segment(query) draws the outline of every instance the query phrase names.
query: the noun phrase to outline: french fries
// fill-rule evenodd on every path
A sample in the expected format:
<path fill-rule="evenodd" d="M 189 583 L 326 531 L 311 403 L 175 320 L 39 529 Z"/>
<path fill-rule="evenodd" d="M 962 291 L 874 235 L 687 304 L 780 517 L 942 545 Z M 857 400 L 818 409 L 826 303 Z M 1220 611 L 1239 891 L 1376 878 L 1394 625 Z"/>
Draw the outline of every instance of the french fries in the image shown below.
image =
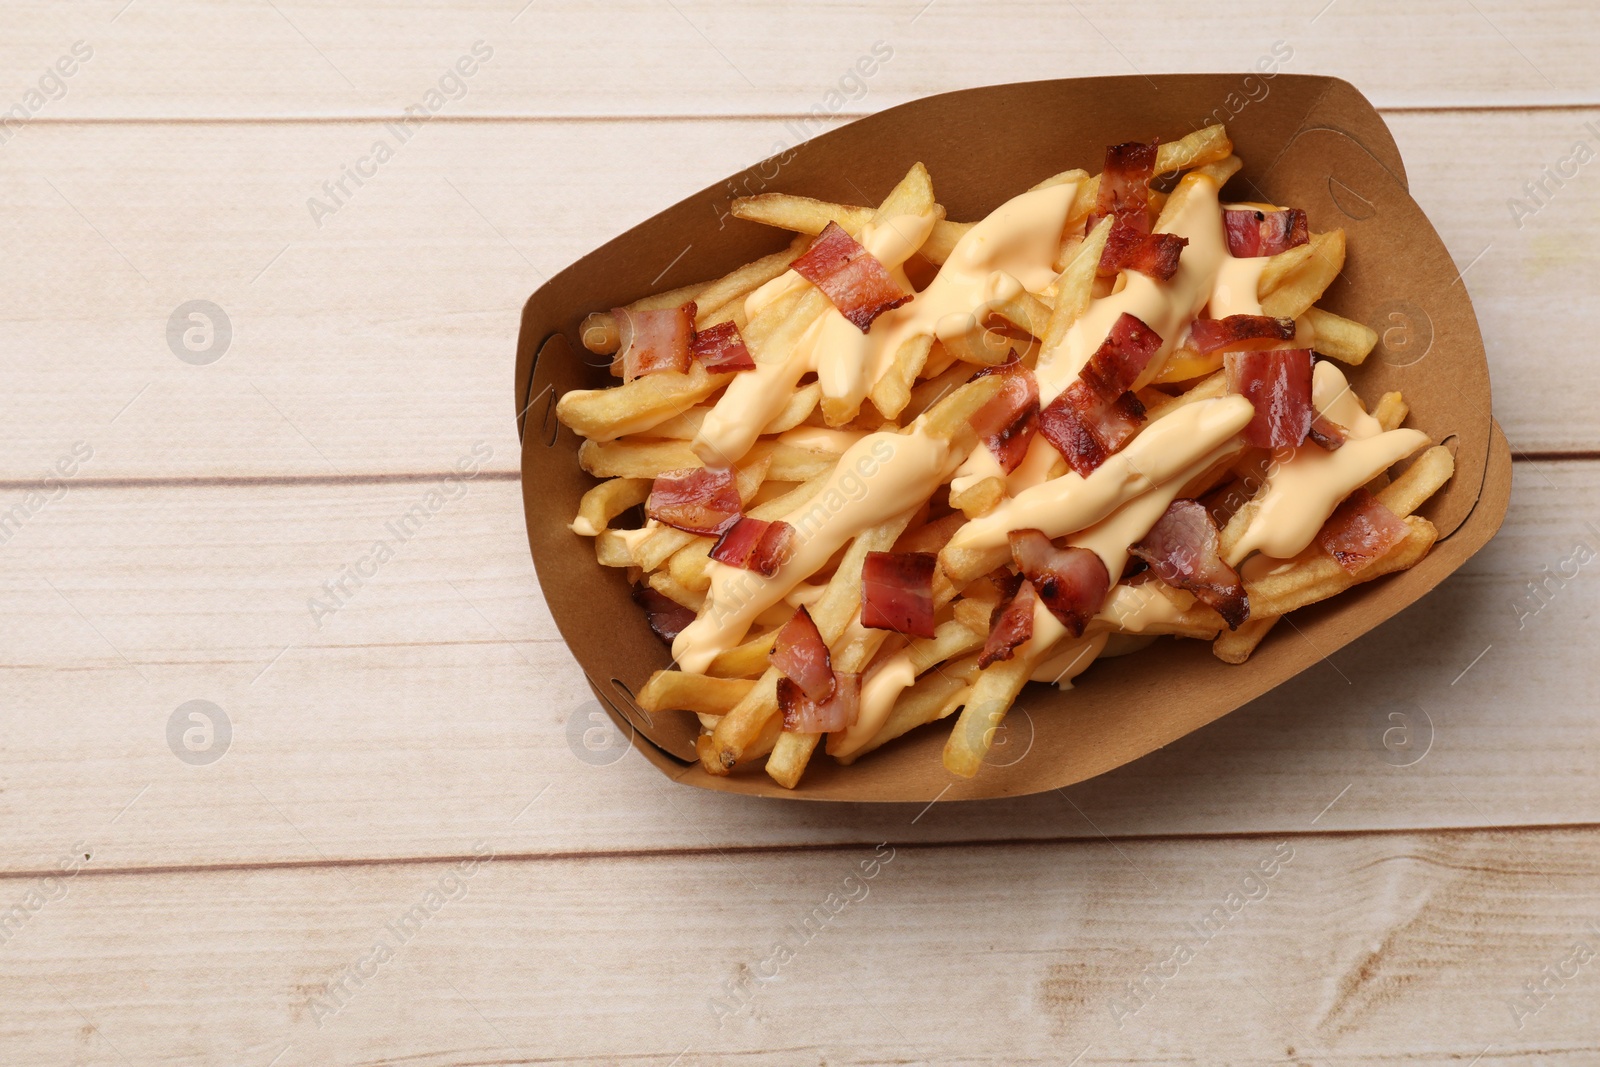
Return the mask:
<path fill-rule="evenodd" d="M 799 788 L 813 758 L 851 764 L 908 733 L 954 717 L 943 751 L 943 766 L 960 778 L 975 775 L 1031 676 L 1078 648 L 1090 659 L 1115 635 L 1210 641 L 1218 659 L 1243 664 L 1284 615 L 1418 563 L 1439 535 L 1420 511 L 1455 469 L 1448 449 L 1428 446 L 1391 471 L 1378 449 L 1425 440 L 1409 431 L 1374 443 L 1330 488 L 1341 494 L 1358 478 L 1404 526 L 1404 538 L 1351 574 L 1313 537 L 1285 560 L 1247 554 L 1273 520 L 1265 491 L 1283 465 L 1314 473 L 1327 441 L 1285 449 L 1250 448 L 1240 436 L 1254 409 L 1231 394 L 1222 350 L 1202 353 L 1185 325 L 1124 389 L 1139 403 L 1134 433 L 1152 436 L 1096 479 L 1105 456 L 1069 474 L 1070 442 L 1046 432 L 999 466 L 1002 433 L 1037 433 L 1035 420 L 1007 383 L 1028 373 L 1045 408 L 1082 376 L 1119 312 L 1159 295 L 1203 310 L 1212 280 L 1178 272 L 1153 289 L 1128 266 L 1112 279 L 1098 276 L 1107 254 L 1126 255 L 1125 207 L 1100 218 L 1103 176 L 1065 169 L 1033 187 L 1061 190 L 1051 210 L 1066 210 L 1066 228 L 1039 241 L 1023 231 L 946 219 L 927 168 L 914 164 L 875 209 L 774 191 L 735 200 L 732 215 L 794 233 L 791 245 L 711 281 L 643 297 L 624 309 L 635 314 L 695 303 L 694 334 L 734 327 L 755 368 L 710 370 L 697 357 L 605 389 L 571 391 L 558 400 L 556 416 L 583 438 L 577 460 L 599 482 L 581 497 L 572 532 L 593 538 L 597 562 L 624 572 L 673 646 L 673 665 L 654 674 L 636 698 L 646 712 L 696 714 L 700 767 L 719 777 L 759 767 L 783 789 Z M 1255 293 L 1263 314 L 1297 320 L 1296 346 L 1358 368 L 1378 341 L 1372 329 L 1316 305 L 1343 270 L 1347 235 L 1336 230 L 1273 239 Z M 1104 560 L 1111 592 L 1057 644 L 1060 628 L 1007 637 L 997 627 L 1023 576 L 1007 533 L 1055 522 L 1070 532 L 1052 539 L 1053 550 L 1086 547 Z M 1150 190 L 1138 233 L 1179 233 L 1188 243 L 1179 267 L 1218 231 L 1187 222 L 1221 206 L 1219 190 L 1243 167 L 1224 126 L 1211 126 L 1155 148 L 1154 175 L 1179 175 Z M 1178 572 L 1125 566 L 1167 499 L 1201 500 L 1219 526 L 1217 550 L 1239 568 L 1249 612 L 1234 629 Z M 925 287 L 881 334 L 849 307 L 852 283 L 809 282 L 822 269 L 816 256 L 791 269 L 832 222 L 859 242 L 906 241 L 885 272 L 897 288 L 939 266 L 945 302 L 924 309 Z M 797 669 L 785 637 L 803 604 L 836 679 L 830 702 L 799 702 L 783 671 Z M 718 527 L 675 517 L 668 487 L 731 470 L 739 507 Z M 614 312 L 598 310 L 580 326 L 584 346 L 634 375 L 641 357 L 621 352 Z M 1355 438 L 1397 430 L 1410 412 L 1400 393 L 1386 393 L 1366 412 L 1343 407 Z M 861 378 L 818 345 L 842 315 L 864 335 Z M 884 582 L 929 613 L 916 632 L 900 633 L 882 623 Z M 897 590 L 877 554 L 933 571 L 927 587 Z M 1059 514 L 1039 517 L 1019 495 L 1044 482 L 1059 488 Z M 746 521 L 761 544 L 782 533 L 767 562 L 736 551 Z M 1065 588 L 1048 570 L 1032 584 L 1047 604 Z M 1203 445 L 1197 428 L 1225 415 L 1236 420 Z M 843 258 L 857 282 L 870 264 L 852 252 Z M 1320 497 L 1300 530 L 1325 523 Z M 728 425 L 761 431 L 731 444 Z M 1015 352 L 1021 364 L 982 374 Z M 1206 263 L 1232 253 L 1214 246 Z M 632 520 L 648 501 L 651 518 Z"/>

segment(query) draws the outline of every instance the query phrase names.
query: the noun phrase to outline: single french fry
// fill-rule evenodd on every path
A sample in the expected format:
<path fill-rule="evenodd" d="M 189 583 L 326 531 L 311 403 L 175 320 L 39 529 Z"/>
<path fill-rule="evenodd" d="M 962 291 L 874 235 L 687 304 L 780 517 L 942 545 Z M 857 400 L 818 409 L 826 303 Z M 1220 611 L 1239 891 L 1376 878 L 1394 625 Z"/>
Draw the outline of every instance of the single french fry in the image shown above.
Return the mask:
<path fill-rule="evenodd" d="M 620 514 L 646 501 L 652 484 L 650 480 L 617 478 L 604 481 L 587 491 L 581 499 L 577 516 L 570 527 L 577 534 L 594 537 Z"/>
<path fill-rule="evenodd" d="M 1226 395 L 1227 390 L 1226 375 L 1220 370 L 1181 393 L 1152 404 L 1147 404 L 1146 418 L 1151 421 L 1161 418 L 1189 404 Z"/>
<path fill-rule="evenodd" d="M 1229 156 L 1199 165 L 1188 173 L 1193 174 L 1203 174 L 1215 181 L 1219 188 L 1225 185 L 1242 167 L 1242 161 L 1236 155 Z M 1154 232 L 1164 232 L 1159 229 Z"/>
<path fill-rule="evenodd" d="M 859 206 L 839 204 L 783 193 L 765 193 L 734 200 L 731 213 L 736 217 L 808 235 L 817 235 L 831 222 L 836 222 L 854 236 L 859 236 L 861 229 L 874 219 L 875 209 Z M 943 264 L 959 240 L 974 224 L 940 220 L 935 223 L 932 233 L 920 250 L 922 255 L 935 264 Z"/>
<path fill-rule="evenodd" d="M 1043 338 L 1053 312 L 1051 306 L 1025 290 L 1015 296 L 993 305 L 992 312 L 1036 338 Z"/>
<path fill-rule="evenodd" d="M 1317 352 L 1350 365 L 1360 365 L 1376 346 L 1378 336 L 1375 331 L 1362 324 L 1316 307 L 1309 307 L 1302 317 L 1311 327 L 1314 333 L 1314 347 Z"/>
<path fill-rule="evenodd" d="M 1371 413 L 1385 431 L 1396 429 L 1403 423 L 1410 410 L 1401 393 L 1394 391 L 1383 394 Z"/>
<path fill-rule="evenodd" d="M 978 673 L 968 700 L 944 748 L 943 763 L 948 771 L 968 779 L 976 775 L 1000 725 L 1045 650 L 1036 650 L 1024 645 L 1014 653 L 1011 659 L 992 663 Z"/>
<path fill-rule="evenodd" d="M 1032 192 L 1074 182 L 1082 182 L 1088 180 L 1089 174 L 1080 167 L 1059 172 L 1037 183 L 1028 190 Z"/>
<path fill-rule="evenodd" d="M 706 286 L 696 294 L 697 310 L 696 329 L 703 329 L 715 323 L 715 314 L 727 305 L 742 298 L 757 287 L 785 273 L 810 244 L 803 236 L 797 236 L 786 249 L 748 263 Z"/>
<path fill-rule="evenodd" d="M 900 345 L 890 368 L 871 388 L 869 397 L 879 412 L 891 419 L 900 415 L 912 400 L 913 386 L 925 365 L 933 343 L 933 337 L 920 335 L 908 339 Z"/>
<path fill-rule="evenodd" d="M 597 354 L 614 354 L 620 346 L 620 327 L 614 315 L 609 312 L 594 312 L 585 317 L 580 327 L 580 339 L 586 349 Z"/>
<path fill-rule="evenodd" d="M 667 560 L 667 569 L 675 581 L 685 588 L 703 594 L 709 589 L 710 581 L 707 571 L 710 550 L 715 544 L 710 538 L 700 538 L 677 551 Z"/>
<path fill-rule="evenodd" d="M 1223 368 L 1225 353 L 1218 351 L 1202 355 L 1190 349 L 1176 349 L 1164 362 L 1151 384 L 1167 384 L 1184 382 L 1215 373 Z"/>
<path fill-rule="evenodd" d="M 1295 273 L 1312 255 L 1315 249 L 1309 242 L 1288 249 L 1272 256 L 1264 266 L 1258 281 L 1257 294 L 1258 300 L 1266 298 L 1282 286 L 1288 277 Z"/>
<path fill-rule="evenodd" d="M 927 432 L 934 436 L 954 440 L 964 437 L 972 438 L 971 420 L 984 405 L 998 394 L 1003 384 L 1001 376 L 992 375 L 962 385 L 936 404 L 923 416 Z"/>
<path fill-rule="evenodd" d="M 1005 496 L 1006 484 L 1004 478 L 992 476 L 980 480 L 958 492 L 953 490 L 950 495 L 951 506 L 957 508 L 969 519 L 976 518 L 994 509 Z"/>
<path fill-rule="evenodd" d="M 1252 613 L 1258 617 L 1277 615 L 1326 599 L 1358 583 L 1411 567 L 1423 558 L 1437 538 L 1437 529 L 1425 519 L 1412 515 L 1403 520 L 1409 528 L 1407 536 L 1387 553 L 1354 574 L 1348 572 L 1318 545 L 1311 546 L 1288 567 L 1245 585 Z"/>
<path fill-rule="evenodd" d="M 1156 174 L 1161 175 L 1221 161 L 1233 155 L 1233 145 L 1223 125 L 1215 124 L 1195 131 L 1177 140 L 1160 144 L 1157 149 Z"/>
<path fill-rule="evenodd" d="M 697 612 L 702 609 L 705 599 L 704 594 L 688 589 L 671 576 L 667 570 L 657 570 L 647 576 L 647 584 L 651 588 L 678 604 Z"/>
<path fill-rule="evenodd" d="M 1285 277 L 1280 285 L 1261 300 L 1262 314 L 1275 317 L 1299 318 L 1320 298 L 1342 269 L 1346 251 L 1346 234 L 1341 228 L 1324 233 L 1311 235 L 1309 245 L 1312 251 L 1302 263 Z"/>
<path fill-rule="evenodd" d="M 907 530 L 895 544 L 892 551 L 897 552 L 927 552 L 936 553 L 942 549 L 960 525 L 966 521 L 964 515 L 953 512 L 940 519 Z"/>
<path fill-rule="evenodd" d="M 784 731 L 779 735 L 765 765 L 766 772 L 781 786 L 788 789 L 797 787 L 810 758 L 822 735 L 815 733 Z"/>
<path fill-rule="evenodd" d="M 1268 616 L 1248 619 L 1235 630 L 1222 629 L 1213 641 L 1213 654 L 1224 662 L 1237 665 L 1245 662 L 1282 616 Z"/>
<path fill-rule="evenodd" d="M 678 710 L 702 714 L 724 715 L 737 705 L 755 684 L 753 680 L 709 677 L 672 670 L 661 670 L 654 673 L 635 698 L 639 706 L 650 713 Z"/>
<path fill-rule="evenodd" d="M 773 749 L 780 735 L 782 723 L 780 716 L 774 716 L 761 729 L 746 750 L 746 758 L 752 762 L 768 755 Z M 731 768 L 724 768 L 716 761 L 714 743 L 711 733 L 698 735 L 696 742 L 696 748 L 703 767 L 713 775 L 724 776 L 731 772 Z"/>
<path fill-rule="evenodd" d="M 610 441 L 627 434 L 642 432 L 685 412 L 731 380 L 732 373 L 709 373 L 696 361 L 687 373 L 664 371 L 642 376 L 622 385 L 596 390 L 570 390 L 561 396 L 556 405 L 557 419 L 580 435 L 594 441 Z"/>
<path fill-rule="evenodd" d="M 1398 476 L 1386 487 L 1376 494 L 1377 500 L 1397 516 L 1403 518 L 1411 515 L 1452 477 L 1455 461 L 1445 446 L 1433 446 L 1421 453 L 1404 472 Z"/>
<path fill-rule="evenodd" d="M 1093 296 L 1093 286 L 1113 222 L 1109 217 L 1101 220 L 1080 245 L 1057 280 L 1055 303 L 1041 340 L 1045 351 L 1053 351 L 1061 344 L 1070 329 L 1088 308 Z"/>
<path fill-rule="evenodd" d="M 768 667 L 770 651 L 775 642 L 779 630 L 775 629 L 717 655 L 706 672 L 712 677 L 757 678 Z"/>
<path fill-rule="evenodd" d="M 635 567 L 635 561 L 628 542 L 619 531 L 607 529 L 599 532 L 595 539 L 596 558 L 600 565 L 611 567 Z"/>

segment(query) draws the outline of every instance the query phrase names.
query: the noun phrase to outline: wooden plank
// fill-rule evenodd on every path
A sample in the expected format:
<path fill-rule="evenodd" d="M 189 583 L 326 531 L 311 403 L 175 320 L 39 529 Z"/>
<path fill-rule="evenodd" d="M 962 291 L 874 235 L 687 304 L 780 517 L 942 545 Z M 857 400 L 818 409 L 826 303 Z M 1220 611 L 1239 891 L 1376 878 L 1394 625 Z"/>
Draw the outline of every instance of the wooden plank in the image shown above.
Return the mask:
<path fill-rule="evenodd" d="M 643 0 L 608 5 L 603 18 L 586 6 L 479 0 L 441 6 L 373 1 L 334 5 L 292 0 L 254 6 L 183 0 L 150 3 L 104 0 L 63 7 L 40 0 L 12 3 L 0 58 L 19 95 L 77 39 L 91 43 L 95 55 L 38 114 L 48 118 L 392 115 L 418 102 L 477 40 L 493 55 L 440 110 L 443 114 L 560 116 L 832 112 L 874 109 L 954 87 L 1063 76 L 1255 69 L 1277 49 L 1285 71 L 1336 74 L 1360 86 L 1379 104 L 1413 106 L 1596 101 L 1600 86 L 1586 46 L 1600 28 L 1593 6 L 1562 0 L 1527 3 L 1426 0 L 1398 9 L 1368 3 L 1302 7 L 1218 2 L 1200 10 L 1176 0 L 1145 4 L 1136 43 L 1120 39 L 1122 8 L 1108 0 L 1087 0 L 1066 11 L 1043 0 L 1007 4 L 1003 16 L 972 4 L 812 5 L 774 11 L 718 0 L 664 4 Z M 851 76 L 876 45 L 887 58 L 864 79 Z M 1441 47 L 1416 49 L 1422 35 Z"/>
<path fill-rule="evenodd" d="M 1600 544 L 1589 506 L 1600 489 L 1600 463 L 1519 464 L 1510 520 L 1498 539 L 1431 597 L 1271 695 L 1146 759 L 1061 795 L 932 807 L 904 831 L 920 808 L 763 803 L 676 787 L 610 734 L 542 605 L 526 552 L 517 483 L 474 479 L 401 543 L 391 527 L 433 488 L 428 484 L 73 490 L 45 507 L 0 550 L 0 635 L 7 697 L 0 711 L 0 870 L 42 870 L 63 841 L 90 840 L 107 866 L 135 867 L 449 855 L 489 830 L 503 849 L 526 854 L 873 841 L 895 831 L 919 840 L 1273 832 L 1316 822 L 1318 830 L 1600 822 L 1600 788 L 1590 758 L 1600 742 L 1595 690 L 1579 664 L 1600 593 L 1591 557 Z M 182 731 L 205 723 L 179 714 L 179 741 L 169 740 L 169 720 L 191 700 L 212 701 L 231 723 L 231 748 L 208 766 L 180 758 Z M 374 553 L 380 539 L 394 552 L 371 577 L 331 595 L 323 587 Z M 999 751 L 1026 759 L 1025 716 Z M 340 608 L 313 619 L 311 597 Z"/>
<path fill-rule="evenodd" d="M 1594 947 L 1600 903 L 1600 830 L 1329 836 L 939 848 L 890 843 L 811 852 L 529 862 L 499 855 L 465 869 L 435 864 L 100 877 L 86 872 L 58 882 L 6 943 L 0 1042 L 11 1063 L 368 1064 L 740 1063 L 1187 1064 L 1592 1064 L 1600 1054 L 1592 959 L 1578 964 L 1574 944 Z M 32 882 L 6 878 L 0 890 L 21 901 Z M 1524 984 L 1544 982 L 1550 994 L 1525 1000 Z"/>
<path fill-rule="evenodd" d="M 0 407 L 0 479 L 33 478 L 81 439 L 95 450 L 84 477 L 125 478 L 447 470 L 460 443 L 481 438 L 494 446 L 498 470 L 515 468 L 510 379 L 520 305 L 543 278 L 613 234 L 766 151 L 777 120 L 620 124 L 454 124 L 421 130 L 319 230 L 305 204 L 383 129 L 375 124 L 40 128 L 0 152 L 0 177 L 23 229 L 0 266 L 8 389 Z M 1594 362 L 1569 313 L 1600 285 L 1600 263 L 1583 251 L 1600 243 L 1600 216 L 1585 211 L 1582 184 L 1569 184 L 1548 207 L 1516 228 L 1504 203 L 1584 132 L 1573 113 L 1417 114 L 1394 119 L 1418 194 L 1467 274 L 1491 355 L 1498 414 L 1518 450 L 1594 450 L 1600 435 L 1586 402 L 1598 384 Z M 214 301 L 231 320 L 231 346 L 209 366 L 184 362 L 168 347 L 168 324 L 177 307 L 193 299 Z M 1474 145 L 1473 181 L 1460 181 L 1464 144 Z M 651 160 L 651 182 L 638 181 L 638 160 Z"/>

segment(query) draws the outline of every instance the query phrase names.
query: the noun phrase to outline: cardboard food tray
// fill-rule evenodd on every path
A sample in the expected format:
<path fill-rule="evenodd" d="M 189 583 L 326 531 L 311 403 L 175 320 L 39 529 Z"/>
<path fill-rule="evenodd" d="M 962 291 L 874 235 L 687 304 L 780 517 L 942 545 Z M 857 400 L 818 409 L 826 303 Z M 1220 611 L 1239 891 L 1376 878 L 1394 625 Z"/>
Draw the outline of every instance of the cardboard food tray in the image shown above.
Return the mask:
<path fill-rule="evenodd" d="M 1073 784 L 1143 756 L 1244 705 L 1395 615 L 1451 574 L 1495 535 L 1506 513 L 1510 484 L 1510 449 L 1491 416 L 1488 365 L 1473 310 L 1452 258 L 1408 190 L 1399 151 L 1377 111 L 1353 86 L 1334 78 L 1279 74 L 1259 101 L 1245 96 L 1242 75 L 1165 75 L 1054 80 L 963 90 L 900 105 L 829 132 L 694 194 L 590 253 L 537 289 L 523 309 L 515 382 L 525 515 L 532 554 L 548 606 L 597 697 L 645 756 L 672 779 L 702 788 L 795 799 L 924 802 L 950 786 L 946 799 L 1016 796 Z M 646 714 L 630 698 L 671 656 L 633 604 L 624 572 L 597 564 L 592 541 L 567 530 L 582 494 L 596 482 L 577 466 L 578 438 L 554 419 L 555 399 L 568 389 L 610 385 L 609 357 L 594 357 L 578 344 L 582 317 L 658 291 L 713 278 L 786 245 L 789 234 L 728 216 L 731 196 L 766 191 L 793 192 L 841 202 L 875 204 L 918 159 L 926 164 L 950 219 L 975 220 L 1048 175 L 1077 165 L 1095 172 L 1108 143 L 1176 138 L 1226 116 L 1243 168 L 1224 196 L 1305 208 L 1315 231 L 1344 227 L 1350 240 L 1346 267 L 1319 305 L 1374 327 L 1382 337 L 1377 351 L 1349 377 L 1369 405 L 1385 390 L 1401 389 L 1411 407 L 1409 422 L 1454 449 L 1456 475 L 1420 512 L 1439 527 L 1441 539 L 1421 564 L 1294 613 L 1295 629 L 1278 627 L 1242 667 L 1219 662 L 1207 642 L 1166 640 L 1134 655 L 1096 663 L 1068 693 L 1032 683 L 1016 704 L 1033 736 L 1024 758 L 987 766 L 971 781 L 948 774 L 939 758 L 954 717 L 915 731 L 846 768 L 819 753 L 796 791 L 782 789 L 756 766 L 722 777 L 708 776 L 694 759 L 695 718 L 685 713 Z"/>

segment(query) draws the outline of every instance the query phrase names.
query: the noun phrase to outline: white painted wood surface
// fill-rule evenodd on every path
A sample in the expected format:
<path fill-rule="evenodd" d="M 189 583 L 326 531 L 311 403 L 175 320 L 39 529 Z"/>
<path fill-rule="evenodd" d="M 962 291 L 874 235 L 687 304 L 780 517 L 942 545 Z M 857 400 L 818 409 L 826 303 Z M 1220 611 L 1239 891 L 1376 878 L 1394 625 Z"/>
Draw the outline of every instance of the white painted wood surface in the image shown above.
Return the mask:
<path fill-rule="evenodd" d="M 94 52 L 0 149 L 10 220 L 1 288 L 0 511 L 81 441 L 93 456 L 0 547 L 0 1004 L 0 1062 L 21 1064 L 942 1063 L 1596 1063 L 1596 963 L 1572 963 L 1574 942 L 1600 946 L 1594 565 L 1528 594 L 1583 543 L 1600 548 L 1600 423 L 1592 414 L 1600 181 L 1587 165 L 1519 226 L 1505 203 L 1583 140 L 1600 149 L 1595 8 L 1569 3 L 1144 4 L 1131 39 L 1126 4 L 822 4 L 467 2 L 23 2 L 0 14 L 0 114 L 80 39 Z M 1505 532 L 1432 597 L 1272 695 L 1147 759 L 1064 793 L 1009 802 L 871 807 L 763 803 L 675 788 L 631 751 L 584 747 L 589 696 L 540 600 L 523 536 L 508 388 L 519 306 L 538 281 L 616 232 L 766 152 L 786 117 L 821 106 L 841 120 L 929 92 L 1035 76 L 1248 68 L 1278 40 L 1294 50 L 1286 70 L 1344 75 L 1387 110 L 1413 186 L 1466 275 L 1490 353 L 1498 416 L 1521 457 Z M 451 103 L 345 207 L 316 227 L 304 202 L 479 39 L 495 50 Z M 485 470 L 320 629 L 305 601 L 477 444 Z M 167 318 L 193 298 L 225 307 L 235 335 L 219 362 L 193 367 L 168 351 Z M 178 761 L 165 736 L 173 709 L 196 698 L 224 708 L 233 732 L 225 757 L 204 767 Z M 494 852 L 405 945 L 384 929 L 476 848 Z M 754 979 L 787 929 L 829 898 L 860 893 L 767 980 Z M 330 1016 L 334 984 L 385 936 L 396 950 Z M 877 40 L 895 53 L 851 100 L 826 95 Z M 1233 891 L 1253 897 L 1209 939 L 1192 932 Z M 844 881 L 883 841 L 896 851 L 871 881 Z M 1271 880 L 1244 880 L 1283 841 L 1295 857 Z M 46 877 L 81 846 L 81 874 Z M 1181 938 L 1195 959 L 1168 963 Z"/>

